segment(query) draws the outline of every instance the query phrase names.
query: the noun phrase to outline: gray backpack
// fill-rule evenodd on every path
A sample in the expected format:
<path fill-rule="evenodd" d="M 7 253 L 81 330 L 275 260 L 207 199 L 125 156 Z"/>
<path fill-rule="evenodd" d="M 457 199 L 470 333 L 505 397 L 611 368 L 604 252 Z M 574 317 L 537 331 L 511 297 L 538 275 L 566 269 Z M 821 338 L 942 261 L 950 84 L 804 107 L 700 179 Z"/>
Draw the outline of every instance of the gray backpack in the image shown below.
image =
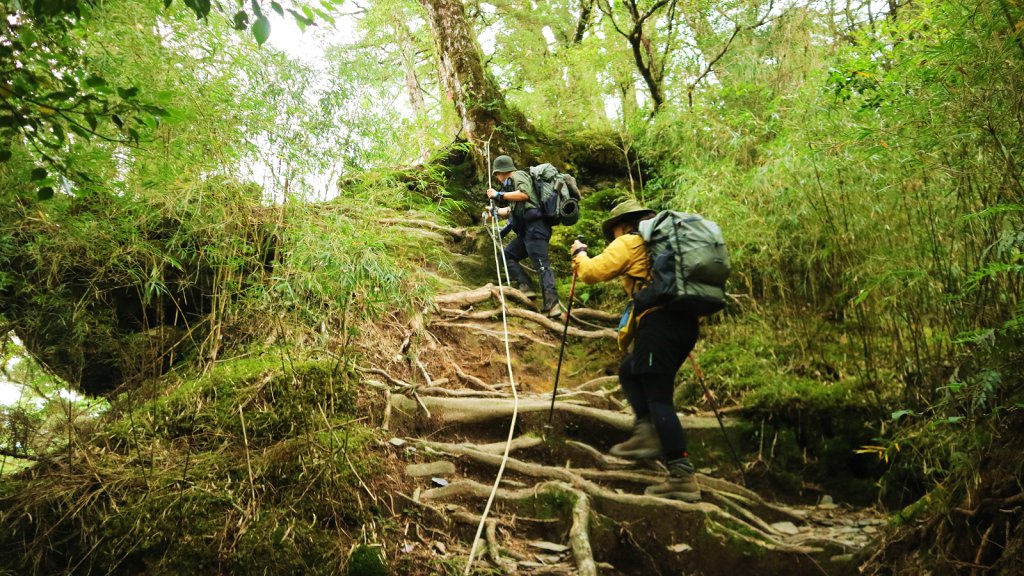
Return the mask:
<path fill-rule="evenodd" d="M 636 310 L 640 312 L 654 306 L 663 305 L 699 316 L 710 315 L 722 309 L 726 304 L 725 283 L 731 272 L 730 260 L 719 226 L 699 215 L 672 211 L 662 211 L 653 218 L 639 222 L 639 231 L 651 260 L 651 279 L 635 294 Z"/>
<path fill-rule="evenodd" d="M 579 203 L 581 196 L 575 178 L 568 174 L 560 173 L 550 162 L 530 167 L 529 171 L 538 200 L 540 210 L 545 221 L 551 226 L 560 225 L 573 225 L 579 220 Z"/>

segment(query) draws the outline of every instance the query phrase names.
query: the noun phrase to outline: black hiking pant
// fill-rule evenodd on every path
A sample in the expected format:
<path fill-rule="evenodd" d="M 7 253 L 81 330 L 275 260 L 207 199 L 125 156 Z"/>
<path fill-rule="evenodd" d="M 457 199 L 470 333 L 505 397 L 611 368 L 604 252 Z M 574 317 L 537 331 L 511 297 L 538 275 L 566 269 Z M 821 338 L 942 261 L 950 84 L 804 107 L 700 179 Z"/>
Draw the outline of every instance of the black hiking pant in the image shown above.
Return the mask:
<path fill-rule="evenodd" d="M 651 420 L 663 447 L 663 456 L 667 462 L 688 456 L 686 436 L 675 410 L 673 399 L 675 377 L 682 364 L 693 349 L 699 335 L 699 321 L 693 315 L 658 307 L 639 318 L 633 350 L 622 361 L 619 371 L 619 380 L 637 421 Z"/>
<path fill-rule="evenodd" d="M 504 248 L 504 254 L 510 278 L 512 282 L 529 286 L 533 285 L 528 275 L 518 262 L 529 256 L 533 261 L 538 273 L 545 306 L 558 301 L 558 296 L 548 254 L 549 248 L 549 243 L 552 233 L 552 227 L 539 218 L 525 222 L 521 231 L 516 229 L 516 237 Z"/>

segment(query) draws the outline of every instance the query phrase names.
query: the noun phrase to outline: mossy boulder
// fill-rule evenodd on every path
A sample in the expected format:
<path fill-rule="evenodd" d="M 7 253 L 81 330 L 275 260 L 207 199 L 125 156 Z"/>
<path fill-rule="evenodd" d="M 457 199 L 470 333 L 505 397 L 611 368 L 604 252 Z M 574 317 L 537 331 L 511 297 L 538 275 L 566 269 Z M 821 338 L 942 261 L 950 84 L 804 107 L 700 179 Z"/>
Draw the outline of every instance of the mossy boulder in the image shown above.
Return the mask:
<path fill-rule="evenodd" d="M 204 376 L 180 382 L 172 389 L 141 407 L 132 419 L 123 419 L 113 427 L 115 437 L 128 444 L 140 435 L 169 439 L 186 438 L 194 445 L 217 445 L 229 438 L 244 441 L 252 447 L 263 447 L 288 437 L 322 427 L 325 419 L 346 418 L 354 413 L 356 394 L 352 376 L 341 369 L 335 361 L 312 360 L 284 361 L 278 356 L 268 354 L 256 358 L 235 360 L 216 365 Z"/>

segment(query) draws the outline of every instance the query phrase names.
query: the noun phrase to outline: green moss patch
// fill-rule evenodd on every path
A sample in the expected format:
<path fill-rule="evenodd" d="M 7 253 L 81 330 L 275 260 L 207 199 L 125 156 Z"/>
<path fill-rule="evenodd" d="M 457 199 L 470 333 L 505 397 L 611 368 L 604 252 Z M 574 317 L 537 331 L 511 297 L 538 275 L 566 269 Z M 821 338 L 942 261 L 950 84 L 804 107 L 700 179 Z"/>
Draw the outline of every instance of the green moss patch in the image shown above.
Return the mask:
<path fill-rule="evenodd" d="M 253 359 L 239 359 L 216 365 L 208 374 L 194 380 L 184 382 L 164 396 L 147 403 L 113 426 L 114 436 L 124 441 L 135 441 L 139 435 L 162 438 L 187 438 L 194 444 L 218 444 L 228 441 L 243 441 L 252 446 L 264 446 L 287 437 L 323 427 L 326 419 L 345 418 L 353 413 L 355 402 L 355 390 L 349 375 L 340 370 L 335 361 L 310 360 L 293 362 L 268 355 Z"/>

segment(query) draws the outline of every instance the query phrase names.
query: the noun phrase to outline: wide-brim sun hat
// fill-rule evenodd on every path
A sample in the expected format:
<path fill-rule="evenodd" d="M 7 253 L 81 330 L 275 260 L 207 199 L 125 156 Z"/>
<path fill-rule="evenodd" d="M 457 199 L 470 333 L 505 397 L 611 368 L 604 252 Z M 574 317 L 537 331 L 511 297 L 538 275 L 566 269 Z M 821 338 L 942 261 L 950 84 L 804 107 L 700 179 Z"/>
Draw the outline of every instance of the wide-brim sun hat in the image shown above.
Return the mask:
<path fill-rule="evenodd" d="M 498 173 L 511 172 L 517 171 L 512 158 L 506 155 L 500 155 L 495 159 L 491 175 Z"/>
<path fill-rule="evenodd" d="M 609 241 L 614 240 L 614 229 L 619 223 L 633 218 L 638 219 L 643 216 L 649 215 L 653 216 L 656 212 L 644 206 L 638 201 L 630 199 L 621 202 L 612 209 L 610 215 L 602 224 L 602 230 L 605 238 Z"/>

